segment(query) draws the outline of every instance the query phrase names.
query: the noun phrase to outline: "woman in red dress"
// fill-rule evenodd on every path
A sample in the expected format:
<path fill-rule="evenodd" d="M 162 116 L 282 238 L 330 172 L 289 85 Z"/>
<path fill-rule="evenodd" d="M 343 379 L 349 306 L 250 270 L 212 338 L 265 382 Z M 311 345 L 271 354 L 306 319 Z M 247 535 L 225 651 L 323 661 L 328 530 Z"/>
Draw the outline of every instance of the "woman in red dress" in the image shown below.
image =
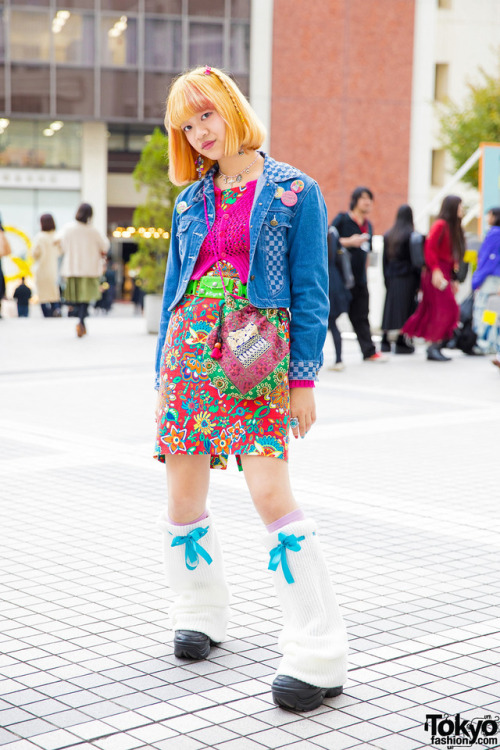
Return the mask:
<path fill-rule="evenodd" d="M 455 300 L 455 294 L 458 286 L 454 278 L 465 252 L 465 239 L 461 224 L 463 209 L 461 197 L 450 195 L 444 198 L 437 220 L 432 226 L 426 239 L 424 251 L 426 266 L 422 274 L 421 283 L 422 298 L 415 313 L 411 316 L 402 328 L 402 333 L 410 337 L 421 337 L 430 343 L 427 352 L 427 359 L 434 361 L 450 361 L 440 350 L 446 340 L 451 338 L 459 320 L 459 308 Z"/>

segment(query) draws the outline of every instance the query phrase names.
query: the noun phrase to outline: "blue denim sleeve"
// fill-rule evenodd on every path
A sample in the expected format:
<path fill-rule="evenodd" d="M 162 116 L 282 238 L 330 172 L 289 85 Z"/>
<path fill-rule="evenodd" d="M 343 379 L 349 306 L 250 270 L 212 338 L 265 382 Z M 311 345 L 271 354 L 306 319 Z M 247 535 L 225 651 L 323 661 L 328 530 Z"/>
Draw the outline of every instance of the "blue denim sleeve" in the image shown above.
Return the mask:
<path fill-rule="evenodd" d="M 290 326 L 291 344 L 289 378 L 293 380 L 315 380 L 319 370 L 323 363 L 323 349 L 327 332 L 329 308 L 328 288 L 327 211 L 324 199 L 317 184 L 313 183 L 304 197 L 296 214 L 289 232 L 289 257 L 291 302 L 290 309 L 291 319 Z"/>
<path fill-rule="evenodd" d="M 177 212 L 174 207 L 171 234 L 171 238 L 163 291 L 162 310 L 156 349 L 155 366 L 156 375 L 155 378 L 155 389 L 158 390 L 160 383 L 160 366 L 162 353 L 171 313 L 168 309 L 175 296 L 179 280 L 181 268 L 181 261 L 178 248 L 177 227 Z"/>

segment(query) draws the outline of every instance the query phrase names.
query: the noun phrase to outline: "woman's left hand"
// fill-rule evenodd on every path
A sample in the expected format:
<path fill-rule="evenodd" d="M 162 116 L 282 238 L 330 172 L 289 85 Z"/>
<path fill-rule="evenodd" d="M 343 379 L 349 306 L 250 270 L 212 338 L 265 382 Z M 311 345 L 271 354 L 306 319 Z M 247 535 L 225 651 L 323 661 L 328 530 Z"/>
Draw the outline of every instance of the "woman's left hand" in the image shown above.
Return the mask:
<path fill-rule="evenodd" d="M 454 295 L 455 295 L 458 293 L 460 285 L 458 281 L 452 281 L 451 284 L 451 288 Z"/>
<path fill-rule="evenodd" d="M 313 388 L 296 387 L 290 389 L 290 414 L 292 419 L 294 418 L 299 420 L 298 427 L 291 428 L 295 438 L 304 437 L 310 429 L 316 420 L 316 414 L 314 394 Z"/>

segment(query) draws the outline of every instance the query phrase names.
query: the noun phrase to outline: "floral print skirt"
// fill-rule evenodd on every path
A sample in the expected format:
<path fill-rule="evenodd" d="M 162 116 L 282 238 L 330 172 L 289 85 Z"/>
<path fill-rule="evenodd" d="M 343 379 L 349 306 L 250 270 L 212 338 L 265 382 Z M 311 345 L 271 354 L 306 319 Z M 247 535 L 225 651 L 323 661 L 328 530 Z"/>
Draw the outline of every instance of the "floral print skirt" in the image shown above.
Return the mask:
<path fill-rule="evenodd" d="M 212 298 L 185 296 L 173 312 L 169 322 L 160 367 L 160 404 L 155 451 L 155 458 L 164 462 L 166 454 L 210 455 L 210 468 L 227 469 L 228 455 L 235 454 L 241 470 L 240 455 L 271 456 L 287 460 L 289 439 L 289 380 L 285 373 L 274 389 L 255 400 L 237 400 L 225 397 L 209 381 L 202 359 L 207 336 L 217 321 L 221 300 Z M 286 322 L 286 335 L 289 342 L 288 316 L 284 310 L 283 318 Z"/>

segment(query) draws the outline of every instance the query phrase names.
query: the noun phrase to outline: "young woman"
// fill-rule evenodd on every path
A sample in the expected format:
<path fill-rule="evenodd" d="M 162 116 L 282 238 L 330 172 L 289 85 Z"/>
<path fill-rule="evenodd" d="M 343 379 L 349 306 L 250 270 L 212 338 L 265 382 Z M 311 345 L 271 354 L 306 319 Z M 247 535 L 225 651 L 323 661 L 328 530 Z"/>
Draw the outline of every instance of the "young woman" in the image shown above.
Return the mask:
<path fill-rule="evenodd" d="M 327 210 L 317 184 L 300 170 L 274 160 L 259 150 L 266 132 L 232 79 L 216 68 L 196 68 L 174 80 L 167 102 L 166 126 L 169 133 L 169 171 L 171 180 L 180 186 L 201 177 L 180 194 L 175 204 L 157 350 L 157 457 L 167 465 L 168 509 L 161 514 L 167 581 L 176 596 L 172 608 L 175 655 L 187 659 L 207 658 L 212 644 L 224 640 L 229 613 L 229 594 L 212 513 L 206 508 L 210 468 L 225 468 L 229 454 L 234 454 L 244 475 L 255 506 L 268 531 L 264 543 L 270 554 L 270 566 L 285 619 L 279 643 L 284 654 L 272 687 L 274 702 L 287 708 L 310 711 L 326 698 L 341 694 L 346 675 L 347 638 L 313 521 L 305 518 L 291 491 L 287 462 L 289 431 L 304 438 L 316 419 L 313 385 L 321 364 L 328 319 L 327 238 Z M 202 358 L 208 333 L 217 325 L 224 288 L 262 310 L 276 310 L 290 345 L 290 369 L 274 388 L 255 400 L 226 398 L 209 380 Z"/>
<path fill-rule="evenodd" d="M 35 237 L 33 242 L 32 253 L 35 260 L 35 284 L 44 317 L 60 317 L 61 313 L 60 295 L 58 279 L 58 260 L 61 253 L 61 246 L 55 235 L 55 223 L 52 214 L 43 214 L 40 218 L 41 230 Z"/>
<path fill-rule="evenodd" d="M 444 198 L 437 220 L 432 226 L 426 239 L 424 250 L 426 267 L 422 273 L 421 282 L 422 298 L 415 313 L 411 316 L 402 328 L 402 333 L 410 337 L 417 336 L 430 342 L 427 352 L 427 358 L 432 361 L 450 361 L 440 350 L 445 340 L 451 339 L 459 321 L 459 308 L 454 297 L 458 286 L 454 276 L 464 255 L 465 247 L 465 239 L 461 224 L 463 209 L 461 197 L 450 195 Z"/>
<path fill-rule="evenodd" d="M 484 320 L 484 312 L 493 307 L 492 313 L 498 311 L 500 300 L 500 207 L 494 207 L 487 213 L 487 220 L 490 228 L 483 241 L 478 254 L 478 265 L 472 279 L 472 287 L 474 291 L 473 318 L 473 327 L 478 337 L 477 344 L 484 354 L 496 353 L 492 362 L 495 366 L 500 367 L 500 325 L 498 321 L 499 314 L 494 324 L 489 323 Z"/>
<path fill-rule="evenodd" d="M 410 238 L 414 229 L 412 208 L 405 203 L 398 208 L 395 223 L 384 236 L 383 255 L 383 271 L 386 288 L 386 295 L 383 314 L 382 327 L 383 334 L 381 351 L 391 351 L 391 345 L 388 338 L 388 331 L 396 331 L 398 335 L 396 340 L 395 349 L 395 354 L 410 354 L 414 352 L 414 346 L 404 338 L 401 329 L 409 317 L 416 311 L 416 296 L 420 281 L 420 273 L 412 266 L 410 251 Z"/>
<path fill-rule="evenodd" d="M 66 285 L 64 294 L 66 301 L 75 306 L 78 313 L 79 321 L 76 326 L 76 332 L 79 339 L 87 333 L 85 322 L 88 312 L 89 303 L 100 298 L 100 280 L 103 270 L 104 259 L 109 248 L 109 240 L 90 224 L 93 213 L 92 207 L 86 203 L 82 203 L 77 210 L 75 221 L 68 224 L 63 228 L 60 237 L 62 252 L 64 256 L 61 269 L 61 275 L 66 278 Z"/>

